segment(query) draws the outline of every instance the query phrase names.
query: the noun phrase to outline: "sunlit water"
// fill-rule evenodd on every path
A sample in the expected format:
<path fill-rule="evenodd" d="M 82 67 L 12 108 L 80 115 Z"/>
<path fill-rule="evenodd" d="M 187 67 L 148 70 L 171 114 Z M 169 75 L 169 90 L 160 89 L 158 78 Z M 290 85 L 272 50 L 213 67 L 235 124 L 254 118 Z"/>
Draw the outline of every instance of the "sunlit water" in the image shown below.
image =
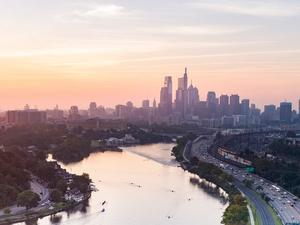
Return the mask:
<path fill-rule="evenodd" d="M 221 217 L 227 205 L 217 195 L 211 194 L 201 188 L 197 185 L 191 183 L 189 179 L 196 176 L 182 170 L 170 155 L 170 151 L 173 146 L 172 144 L 154 144 L 156 145 L 141 146 L 124 148 L 124 153 L 113 152 L 95 153 L 80 162 L 62 166 L 72 173 L 81 174 L 84 172 L 89 174 L 95 185 L 100 190 L 97 192 L 93 192 L 92 196 L 88 203 L 85 207 L 80 207 L 72 212 L 67 212 L 59 213 L 57 218 L 46 217 L 30 224 L 46 225 L 53 224 L 94 225 L 217 225 L 221 224 Z M 108 202 L 103 207 L 101 203 L 104 201 Z M 104 208 L 105 212 L 101 212 Z"/>

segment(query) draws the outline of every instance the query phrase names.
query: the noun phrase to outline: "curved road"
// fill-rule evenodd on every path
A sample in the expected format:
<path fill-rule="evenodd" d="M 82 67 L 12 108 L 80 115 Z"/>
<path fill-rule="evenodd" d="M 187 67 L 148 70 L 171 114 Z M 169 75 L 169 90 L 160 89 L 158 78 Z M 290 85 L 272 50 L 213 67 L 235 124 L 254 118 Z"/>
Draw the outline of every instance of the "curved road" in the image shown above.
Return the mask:
<path fill-rule="evenodd" d="M 199 159 L 198 160 L 207 162 L 215 165 L 219 168 L 221 164 L 225 163 L 221 161 L 208 154 L 208 149 L 212 142 L 212 136 L 204 138 L 199 137 L 193 142 L 190 141 L 187 143 L 183 152 L 183 157 L 185 161 L 189 162 L 191 158 L 195 157 Z M 265 201 L 263 200 L 252 190 L 243 185 L 237 178 L 235 184 L 240 191 L 250 200 L 256 209 L 257 213 L 260 218 L 262 223 L 261 225 L 275 225 L 274 219 Z"/>
<path fill-rule="evenodd" d="M 262 225 L 275 225 L 275 222 L 270 211 L 269 210 L 267 205 L 266 204 L 255 192 L 248 188 L 244 186 L 244 185 L 237 181 L 235 184 L 240 191 L 251 201 L 254 207 L 255 207 L 262 222 Z"/>

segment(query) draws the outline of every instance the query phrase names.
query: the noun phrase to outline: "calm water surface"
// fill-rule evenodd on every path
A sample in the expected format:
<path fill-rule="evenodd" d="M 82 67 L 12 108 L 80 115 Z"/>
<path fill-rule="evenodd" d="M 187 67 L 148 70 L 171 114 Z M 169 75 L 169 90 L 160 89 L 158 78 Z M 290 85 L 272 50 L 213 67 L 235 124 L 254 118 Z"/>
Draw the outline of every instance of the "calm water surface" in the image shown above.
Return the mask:
<path fill-rule="evenodd" d="M 227 205 L 217 196 L 211 193 L 190 182 L 190 178 L 195 178 L 195 176 L 182 170 L 170 155 L 170 151 L 173 146 L 172 144 L 154 144 L 156 145 L 141 146 L 124 148 L 124 153 L 119 153 L 115 152 L 95 153 L 80 162 L 62 166 L 72 173 L 81 174 L 84 172 L 89 174 L 95 185 L 100 190 L 97 192 L 93 192 L 92 197 L 86 205 L 70 212 L 59 213 L 57 217 L 46 217 L 36 222 L 26 224 L 50 225 L 55 224 L 88 225 L 220 225 L 222 215 Z M 100 204 L 104 201 L 108 202 L 103 206 Z M 104 207 L 105 212 L 101 212 Z"/>

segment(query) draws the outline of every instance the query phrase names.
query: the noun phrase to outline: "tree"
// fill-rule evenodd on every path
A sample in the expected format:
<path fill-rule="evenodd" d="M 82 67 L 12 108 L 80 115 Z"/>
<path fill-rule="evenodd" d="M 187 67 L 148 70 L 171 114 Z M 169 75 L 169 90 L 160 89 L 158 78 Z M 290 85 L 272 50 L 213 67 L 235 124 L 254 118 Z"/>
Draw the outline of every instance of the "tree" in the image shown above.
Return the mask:
<path fill-rule="evenodd" d="M 61 179 L 56 183 L 56 189 L 57 189 L 63 193 L 65 193 L 67 190 L 68 186 L 65 180 Z"/>
<path fill-rule="evenodd" d="M 62 195 L 63 195 L 61 191 L 57 189 L 53 189 L 50 194 L 50 200 L 57 203 L 57 202 L 61 202 L 62 200 Z"/>
<path fill-rule="evenodd" d="M 27 210 L 34 207 L 38 206 L 40 199 L 39 195 L 34 192 L 30 191 L 31 190 L 28 190 L 24 191 L 19 194 L 18 193 L 17 201 L 17 205 L 20 206 L 26 207 Z"/>
<path fill-rule="evenodd" d="M 297 136 L 295 132 L 293 131 L 288 131 L 286 135 L 288 138 L 295 138 Z"/>
<path fill-rule="evenodd" d="M 11 212 L 10 208 L 5 208 L 3 212 L 5 212 L 3 213 L 7 215 L 11 213 Z"/>

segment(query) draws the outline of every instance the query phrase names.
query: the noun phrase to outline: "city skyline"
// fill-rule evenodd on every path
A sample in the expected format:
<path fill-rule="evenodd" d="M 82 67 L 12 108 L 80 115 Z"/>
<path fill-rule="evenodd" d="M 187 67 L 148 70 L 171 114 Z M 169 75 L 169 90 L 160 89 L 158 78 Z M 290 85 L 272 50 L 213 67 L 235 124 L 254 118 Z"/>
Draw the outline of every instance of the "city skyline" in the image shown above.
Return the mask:
<path fill-rule="evenodd" d="M 207 92 L 213 90 L 219 95 L 235 93 L 251 99 L 262 109 L 263 105 L 272 103 L 277 105 L 286 99 L 292 102 L 295 108 L 299 98 L 298 88 L 300 81 L 300 47 L 299 43 L 300 31 L 294 28 L 299 27 L 300 3 L 294 0 L 282 1 L 248 1 L 244 0 L 230 1 L 226 0 L 212 1 L 158 1 L 145 2 L 124 0 L 120 1 L 79 0 L 71 1 L 44 1 L 28 0 L 25 7 L 19 7 L 24 4 L 21 0 L 1 1 L 0 18 L 1 51 L 0 58 L 0 80 L 2 85 L 0 91 L 1 109 L 13 109 L 25 104 L 36 105 L 40 108 L 46 108 L 58 104 L 64 108 L 77 103 L 81 108 L 93 100 L 110 107 L 130 100 L 139 106 L 144 98 L 159 99 L 159 90 L 162 76 L 172 75 L 175 80 L 180 76 L 185 65 L 190 69 L 190 78 L 199 89 L 201 99 L 205 98 Z"/>
<path fill-rule="evenodd" d="M 241 104 L 243 100 L 248 100 L 252 104 L 253 104 L 262 111 L 264 110 L 265 106 L 274 105 L 279 107 L 281 103 L 286 102 L 292 103 L 292 110 L 299 112 L 300 108 L 300 99 L 295 96 L 295 103 L 289 99 L 279 100 L 279 102 L 266 102 L 261 105 L 256 102 L 252 99 L 247 96 L 242 96 L 238 93 L 234 92 L 232 93 L 228 92 L 222 93 L 218 93 L 214 90 L 210 90 L 205 93 L 201 93 L 201 88 L 198 89 L 198 87 L 192 79 L 190 79 L 190 74 L 188 74 L 188 69 L 186 66 L 182 77 L 180 76 L 176 77 L 169 75 L 163 76 L 164 80 L 162 89 L 165 87 L 169 97 L 165 97 L 171 99 L 167 101 L 172 102 L 171 109 L 176 109 L 177 90 L 183 89 L 186 91 L 186 95 L 188 95 L 188 89 L 195 88 L 197 92 L 197 96 L 198 100 L 203 101 L 207 101 L 209 97 L 208 96 L 212 93 L 214 94 L 214 98 L 221 104 L 222 100 L 222 97 L 227 96 L 229 102 L 229 98 L 237 96 Z M 36 103 L 32 105 L 27 103 L 10 107 L 0 109 L 1 111 L 12 110 L 21 110 L 25 108 L 36 109 L 41 109 L 41 110 L 57 108 L 57 107 L 64 110 L 69 110 L 69 108 L 75 105 L 82 109 L 86 109 L 90 103 L 96 103 L 106 108 L 114 108 L 118 105 L 125 105 L 129 102 L 133 103 L 134 107 L 143 107 L 144 101 L 149 101 L 150 105 L 152 106 L 154 100 L 159 104 L 162 97 L 158 90 L 158 93 L 153 98 L 149 98 L 141 96 L 139 102 L 135 102 L 125 96 L 126 101 L 113 103 L 107 105 L 103 104 L 95 99 L 93 100 L 84 101 L 81 103 L 74 101 L 74 104 L 58 105 L 60 104 L 51 105 L 47 104 L 43 107 L 39 107 Z M 168 112 L 167 114 L 171 113 L 169 108 Z M 189 104 L 186 98 L 186 104 Z M 185 97 L 188 98 L 188 96 Z"/>

